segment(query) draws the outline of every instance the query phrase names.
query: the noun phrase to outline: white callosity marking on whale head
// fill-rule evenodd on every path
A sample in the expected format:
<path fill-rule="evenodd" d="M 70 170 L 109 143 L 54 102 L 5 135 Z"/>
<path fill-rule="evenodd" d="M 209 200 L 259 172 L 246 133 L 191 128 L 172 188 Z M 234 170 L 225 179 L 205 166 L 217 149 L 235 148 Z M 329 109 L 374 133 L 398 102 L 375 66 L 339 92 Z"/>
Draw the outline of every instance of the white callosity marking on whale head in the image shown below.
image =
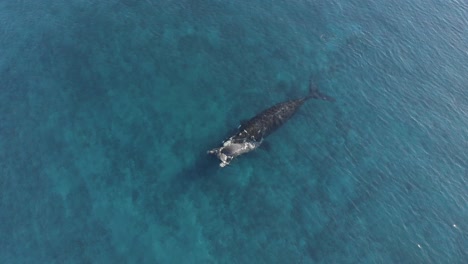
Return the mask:
<path fill-rule="evenodd" d="M 248 142 L 248 141 L 240 143 L 236 143 L 232 142 L 232 137 L 230 139 L 224 142 L 222 147 L 218 148 L 208 151 L 209 154 L 214 154 L 221 160 L 220 167 L 224 167 L 230 163 L 234 158 L 245 153 L 249 152 L 253 150 L 259 146 L 261 142 L 251 141 L 253 142 Z"/>

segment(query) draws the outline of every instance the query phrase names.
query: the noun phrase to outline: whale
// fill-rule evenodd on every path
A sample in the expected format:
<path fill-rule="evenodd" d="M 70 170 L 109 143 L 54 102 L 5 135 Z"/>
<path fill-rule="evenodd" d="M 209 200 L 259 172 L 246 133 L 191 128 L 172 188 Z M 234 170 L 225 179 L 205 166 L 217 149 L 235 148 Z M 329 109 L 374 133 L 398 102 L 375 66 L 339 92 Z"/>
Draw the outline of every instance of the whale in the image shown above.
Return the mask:
<path fill-rule="evenodd" d="M 217 148 L 211 149 L 206 153 L 214 155 L 221 161 L 219 165 L 220 167 L 224 167 L 230 164 L 233 159 L 243 154 L 253 151 L 262 145 L 266 137 L 283 125 L 297 112 L 304 103 L 310 99 L 317 99 L 334 102 L 334 98 L 323 93 L 315 86 L 311 80 L 309 82 L 309 93 L 307 96 L 278 103 L 269 108 L 264 110 L 245 122 L 242 122 L 235 134 L 222 142 L 222 146 Z"/>

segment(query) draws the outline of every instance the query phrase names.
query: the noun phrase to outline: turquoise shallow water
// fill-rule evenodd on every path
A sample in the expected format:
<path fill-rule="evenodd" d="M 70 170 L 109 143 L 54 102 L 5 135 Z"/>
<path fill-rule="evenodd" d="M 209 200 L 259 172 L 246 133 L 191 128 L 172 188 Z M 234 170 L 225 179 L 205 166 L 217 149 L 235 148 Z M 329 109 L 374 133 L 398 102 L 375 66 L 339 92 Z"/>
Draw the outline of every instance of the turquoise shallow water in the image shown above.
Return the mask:
<path fill-rule="evenodd" d="M 0 1 L 0 263 L 468 263 L 468 6 L 462 1 L 251 1 L 242 4 L 235 1 L 196 0 L 188 1 L 123 0 L 25 1 Z M 220 169 L 216 160 L 206 154 L 238 126 L 239 122 L 280 101 L 305 95 L 310 75 L 319 88 L 337 99 L 335 103 L 310 100 L 288 124 L 268 138 L 269 147 L 238 158 L 228 168 Z"/>

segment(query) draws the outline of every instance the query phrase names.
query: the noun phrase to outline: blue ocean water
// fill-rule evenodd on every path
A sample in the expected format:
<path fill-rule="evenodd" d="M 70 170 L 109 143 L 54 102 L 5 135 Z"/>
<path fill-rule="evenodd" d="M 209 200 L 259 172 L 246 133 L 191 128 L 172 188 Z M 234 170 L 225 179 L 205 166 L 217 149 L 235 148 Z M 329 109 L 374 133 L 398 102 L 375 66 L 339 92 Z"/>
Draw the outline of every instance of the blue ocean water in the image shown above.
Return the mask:
<path fill-rule="evenodd" d="M 468 263 L 468 4 L 458 0 L 368 1 L 296 1 L 144 0 L 0 1 L 0 263 Z M 217 160 L 206 155 L 207 150 L 215 147 L 238 126 L 239 122 L 278 102 L 305 95 L 309 76 L 322 91 L 336 98 L 336 102 L 308 101 L 294 118 L 267 139 L 269 147 L 238 157 L 228 168 L 219 169 Z"/>

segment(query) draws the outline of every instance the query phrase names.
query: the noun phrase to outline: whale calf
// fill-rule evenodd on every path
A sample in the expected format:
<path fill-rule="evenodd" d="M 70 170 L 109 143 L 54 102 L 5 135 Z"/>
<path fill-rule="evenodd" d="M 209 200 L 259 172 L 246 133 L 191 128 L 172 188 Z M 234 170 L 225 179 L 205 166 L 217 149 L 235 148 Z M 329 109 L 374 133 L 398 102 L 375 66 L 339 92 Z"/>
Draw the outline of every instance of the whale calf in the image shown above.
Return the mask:
<path fill-rule="evenodd" d="M 311 98 L 324 100 L 333 102 L 335 99 L 320 92 L 310 81 L 309 84 L 309 94 L 304 97 L 279 103 L 261 112 L 249 120 L 241 124 L 235 134 L 224 141 L 222 146 L 208 151 L 208 154 L 214 154 L 221 162 L 219 167 L 224 167 L 229 164 L 236 157 L 245 153 L 247 153 L 259 147 L 267 136 L 283 125 L 287 121 L 291 118 L 304 103 Z"/>

